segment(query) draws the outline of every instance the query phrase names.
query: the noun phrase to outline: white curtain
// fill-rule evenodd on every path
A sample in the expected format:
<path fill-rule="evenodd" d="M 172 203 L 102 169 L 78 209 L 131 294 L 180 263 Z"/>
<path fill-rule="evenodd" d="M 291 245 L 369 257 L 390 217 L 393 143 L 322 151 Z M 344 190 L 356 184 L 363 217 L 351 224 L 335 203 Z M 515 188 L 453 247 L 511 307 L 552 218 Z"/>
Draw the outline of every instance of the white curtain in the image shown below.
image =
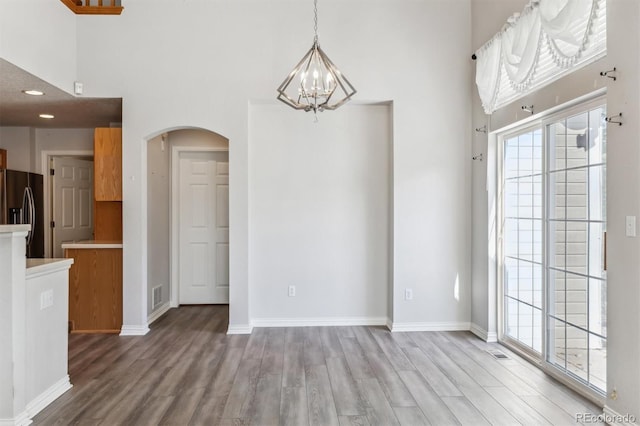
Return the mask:
<path fill-rule="evenodd" d="M 581 65 L 597 59 L 606 53 L 606 0 L 531 0 L 522 12 L 511 17 L 502 30 L 477 51 L 476 81 L 485 112 L 489 114 L 510 102 L 555 80 Z"/>

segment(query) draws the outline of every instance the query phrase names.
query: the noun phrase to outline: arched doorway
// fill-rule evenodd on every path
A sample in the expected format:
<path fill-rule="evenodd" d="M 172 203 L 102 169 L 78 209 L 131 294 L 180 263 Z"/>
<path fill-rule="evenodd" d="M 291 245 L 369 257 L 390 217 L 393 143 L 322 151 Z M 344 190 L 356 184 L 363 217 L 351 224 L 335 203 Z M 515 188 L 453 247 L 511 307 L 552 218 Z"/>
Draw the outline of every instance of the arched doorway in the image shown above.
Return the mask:
<path fill-rule="evenodd" d="M 225 137 L 205 129 L 177 128 L 160 134 L 148 140 L 147 151 L 147 308 L 149 325 L 168 310 L 181 304 L 197 304 L 228 303 L 228 231 L 228 158 L 229 142 Z M 189 296 L 181 286 L 186 283 L 194 290 Z"/>

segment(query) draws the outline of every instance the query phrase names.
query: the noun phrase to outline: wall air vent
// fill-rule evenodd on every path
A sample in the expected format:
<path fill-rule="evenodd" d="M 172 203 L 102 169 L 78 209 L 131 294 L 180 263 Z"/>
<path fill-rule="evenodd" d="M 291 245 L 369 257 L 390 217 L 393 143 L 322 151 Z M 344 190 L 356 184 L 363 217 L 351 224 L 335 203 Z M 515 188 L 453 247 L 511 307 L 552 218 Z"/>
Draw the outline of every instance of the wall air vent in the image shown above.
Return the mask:
<path fill-rule="evenodd" d="M 162 300 L 162 286 L 157 286 L 153 288 L 152 293 L 152 309 L 154 309 L 159 305 L 161 304 Z"/>

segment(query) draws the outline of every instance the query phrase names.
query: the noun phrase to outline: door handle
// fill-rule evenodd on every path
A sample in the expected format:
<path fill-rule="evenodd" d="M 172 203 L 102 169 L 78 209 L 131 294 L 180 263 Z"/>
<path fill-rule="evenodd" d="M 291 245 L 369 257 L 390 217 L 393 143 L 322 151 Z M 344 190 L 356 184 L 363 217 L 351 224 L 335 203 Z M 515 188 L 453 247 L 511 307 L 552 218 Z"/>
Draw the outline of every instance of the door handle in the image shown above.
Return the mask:
<path fill-rule="evenodd" d="M 607 233 L 605 230 L 603 233 L 603 270 L 606 271 L 607 269 Z"/>

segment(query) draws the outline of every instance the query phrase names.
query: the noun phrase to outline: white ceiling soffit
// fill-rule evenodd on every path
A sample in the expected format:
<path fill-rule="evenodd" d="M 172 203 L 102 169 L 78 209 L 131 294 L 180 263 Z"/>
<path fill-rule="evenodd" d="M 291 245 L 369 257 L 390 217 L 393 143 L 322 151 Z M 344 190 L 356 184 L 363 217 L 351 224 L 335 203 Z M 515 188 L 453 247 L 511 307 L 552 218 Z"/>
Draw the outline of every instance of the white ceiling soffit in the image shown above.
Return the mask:
<path fill-rule="evenodd" d="M 488 114 L 600 58 L 606 54 L 606 0 L 531 0 L 521 13 L 513 15 L 499 32 L 477 51 L 476 82 L 484 110 Z"/>
<path fill-rule="evenodd" d="M 109 127 L 111 123 L 122 123 L 122 98 L 92 98 L 76 97 L 62 90 L 31 74 L 3 59 L 0 59 L 0 127 L 64 128 L 84 128 Z M 34 89 L 44 92 L 44 96 L 30 96 L 21 91 Z M 39 117 L 40 114 L 53 114 L 55 119 L 44 119 Z"/>

